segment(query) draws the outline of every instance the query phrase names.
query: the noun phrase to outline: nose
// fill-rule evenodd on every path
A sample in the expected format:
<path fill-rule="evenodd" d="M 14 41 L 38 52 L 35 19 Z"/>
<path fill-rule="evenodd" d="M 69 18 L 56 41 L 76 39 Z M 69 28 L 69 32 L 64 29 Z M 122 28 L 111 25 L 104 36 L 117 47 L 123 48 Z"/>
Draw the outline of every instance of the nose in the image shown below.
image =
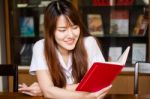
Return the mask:
<path fill-rule="evenodd" d="M 68 28 L 68 35 L 69 37 L 73 37 L 74 35 L 73 34 L 73 30 L 70 28 Z"/>

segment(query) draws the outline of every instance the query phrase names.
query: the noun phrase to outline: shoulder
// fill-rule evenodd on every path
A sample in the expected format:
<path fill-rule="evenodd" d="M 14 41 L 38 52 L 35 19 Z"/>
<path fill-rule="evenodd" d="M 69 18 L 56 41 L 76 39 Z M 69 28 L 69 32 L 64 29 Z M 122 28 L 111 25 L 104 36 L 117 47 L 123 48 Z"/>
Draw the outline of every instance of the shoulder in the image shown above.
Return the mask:
<path fill-rule="evenodd" d="M 96 37 L 90 36 L 84 38 L 84 42 L 85 46 L 94 46 L 96 44 L 97 46 L 97 42 L 95 38 Z"/>
<path fill-rule="evenodd" d="M 96 41 L 95 37 L 91 36 L 86 36 L 88 37 L 84 37 L 84 42 L 95 42 Z"/>
<path fill-rule="evenodd" d="M 40 40 L 39 40 L 34 44 L 33 49 L 33 50 L 37 49 L 40 50 L 38 49 L 43 49 L 44 47 L 44 41 L 46 40 L 42 39 Z"/>

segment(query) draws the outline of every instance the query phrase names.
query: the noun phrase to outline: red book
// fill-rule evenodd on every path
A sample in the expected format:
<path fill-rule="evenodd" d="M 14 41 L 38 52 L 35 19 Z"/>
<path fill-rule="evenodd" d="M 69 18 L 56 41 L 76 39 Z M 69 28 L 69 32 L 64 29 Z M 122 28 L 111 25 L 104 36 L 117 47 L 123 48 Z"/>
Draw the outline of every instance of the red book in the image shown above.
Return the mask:
<path fill-rule="evenodd" d="M 94 6 L 110 6 L 110 0 L 92 0 L 93 7 Z"/>
<path fill-rule="evenodd" d="M 130 47 L 127 47 L 127 48 L 124 52 L 120 57 L 118 60 L 118 62 L 106 62 L 102 63 L 98 62 L 94 63 L 90 69 L 85 75 L 81 81 L 76 89 L 76 91 L 82 91 L 91 92 L 95 92 L 100 90 L 110 85 L 111 83 L 112 85 L 112 82 L 117 76 L 121 71 L 124 66 L 127 59 L 127 58 L 129 51 Z"/>
<path fill-rule="evenodd" d="M 135 0 L 116 0 L 116 5 L 121 6 L 126 6 L 133 5 L 134 1 Z"/>

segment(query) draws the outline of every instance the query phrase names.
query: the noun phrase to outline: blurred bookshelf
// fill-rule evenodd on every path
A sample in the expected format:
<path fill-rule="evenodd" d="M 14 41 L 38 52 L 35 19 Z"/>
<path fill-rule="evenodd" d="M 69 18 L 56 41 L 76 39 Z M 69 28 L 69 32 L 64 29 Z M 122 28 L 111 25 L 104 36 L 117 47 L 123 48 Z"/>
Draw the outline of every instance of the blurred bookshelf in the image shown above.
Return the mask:
<path fill-rule="evenodd" d="M 96 37 L 100 43 L 101 48 L 104 56 L 107 61 L 111 61 L 112 59 L 109 54 L 110 49 L 113 48 L 120 47 L 122 51 L 123 52 L 127 46 L 131 46 L 130 52 L 129 55 L 126 66 L 132 67 L 135 63 L 137 61 L 150 61 L 150 42 L 149 21 L 149 2 L 148 4 L 143 1 L 145 0 L 78 0 L 78 6 L 81 11 L 82 17 L 84 22 L 86 26 L 89 30 L 90 34 Z M 102 16 L 95 22 L 94 23 L 94 19 L 90 19 L 89 18 L 89 15 L 93 15 L 98 16 L 96 15 Z M 140 58 L 135 58 L 138 56 Z M 90 24 L 89 21 L 89 20 L 90 20 Z M 95 31 L 97 32 L 92 32 Z"/>
<path fill-rule="evenodd" d="M 140 0 L 125 0 L 122 4 L 121 0 L 69 0 L 77 7 L 78 11 L 80 9 L 83 20 L 87 28 L 90 31 L 91 35 L 95 36 L 99 41 L 101 46 L 101 48 L 105 58 L 107 61 L 111 59 L 109 53 L 110 49 L 113 47 L 120 47 L 122 51 L 123 52 L 127 46 L 131 46 L 131 48 L 127 62 L 127 66 L 133 66 L 135 61 L 150 61 L 150 43 L 149 20 L 149 4 L 142 2 L 144 0 L 138 1 Z M 31 60 L 32 52 L 31 50 L 34 43 L 38 40 L 43 38 L 44 37 L 43 22 L 43 11 L 44 9 L 51 0 L 10 0 L 9 2 L 8 0 L 10 27 L 10 50 L 11 56 L 10 54 L 11 63 L 17 64 L 20 66 L 27 66 L 29 65 Z M 137 53 L 142 53 L 138 55 L 138 56 L 142 56 L 142 57 L 138 59 L 134 58 L 133 51 L 135 49 Z M 90 15 L 98 17 L 97 18 L 95 22 L 90 21 L 88 20 L 93 20 L 93 18 L 90 19 Z M 139 49 L 142 48 L 137 46 L 141 46 L 146 47 L 143 49 Z M 96 31 L 97 32 L 92 32 L 92 31 Z M 96 34 L 91 34 L 94 33 Z"/>
<path fill-rule="evenodd" d="M 16 64 L 20 66 L 29 66 L 31 61 L 32 53 L 32 48 L 34 43 L 38 40 L 43 38 L 44 36 L 43 31 L 43 25 L 44 19 L 43 14 L 44 8 L 52 1 L 50 0 L 9 0 L 8 3 L 9 16 L 10 24 L 10 43 L 11 63 Z"/>

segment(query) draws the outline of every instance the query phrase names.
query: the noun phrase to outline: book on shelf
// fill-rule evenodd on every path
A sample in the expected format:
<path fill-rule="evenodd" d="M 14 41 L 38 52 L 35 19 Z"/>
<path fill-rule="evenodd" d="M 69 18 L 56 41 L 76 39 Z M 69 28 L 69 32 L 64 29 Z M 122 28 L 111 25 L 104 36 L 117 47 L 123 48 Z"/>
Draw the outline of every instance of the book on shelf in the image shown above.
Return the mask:
<path fill-rule="evenodd" d="M 39 25 L 39 35 L 40 37 L 44 37 L 44 14 L 40 14 Z"/>
<path fill-rule="evenodd" d="M 88 14 L 87 17 L 87 21 L 88 27 L 90 34 L 96 36 L 100 36 L 104 35 L 103 27 L 102 18 L 100 14 Z"/>
<path fill-rule="evenodd" d="M 143 0 L 145 4 L 145 5 L 149 5 L 149 0 Z"/>
<path fill-rule="evenodd" d="M 24 17 L 20 17 L 19 26 L 20 24 L 20 32 L 22 37 L 34 37 L 35 35 L 34 25 L 34 21 L 33 17 L 29 17 L 25 16 Z"/>
<path fill-rule="evenodd" d="M 28 4 L 31 5 L 39 5 L 41 2 L 41 0 L 28 0 Z"/>
<path fill-rule="evenodd" d="M 106 87 L 109 86 L 121 71 L 122 69 L 125 65 L 128 55 L 130 48 L 131 47 L 127 47 L 123 54 L 120 57 L 116 62 L 97 62 L 92 65 L 92 66 L 87 72 L 79 84 L 76 89 L 76 91 L 82 91 L 91 92 L 95 92 L 101 90 L 101 89 Z"/>
<path fill-rule="evenodd" d="M 113 0 L 92 0 L 92 5 L 95 6 L 110 6 L 111 5 L 111 1 Z"/>
<path fill-rule="evenodd" d="M 122 52 L 122 47 L 109 47 L 109 51 L 108 56 L 109 59 L 107 60 L 112 61 L 117 61 L 120 56 L 121 56 Z"/>
<path fill-rule="evenodd" d="M 135 0 L 115 0 L 115 5 L 120 6 L 128 6 L 133 5 L 134 1 Z"/>
<path fill-rule="evenodd" d="M 135 5 L 149 5 L 149 0 L 135 0 Z"/>
<path fill-rule="evenodd" d="M 119 36 L 128 36 L 129 34 L 129 12 L 126 10 L 113 10 L 111 11 L 110 26 L 110 35 Z"/>
<path fill-rule="evenodd" d="M 133 36 L 145 36 L 146 32 L 147 31 L 149 22 L 148 21 L 148 16 L 143 15 L 145 14 L 140 14 L 137 19 L 136 24 L 135 22 L 135 26 L 133 30 Z"/>
<path fill-rule="evenodd" d="M 146 61 L 146 44 L 144 43 L 133 43 L 132 46 L 132 64 L 134 64 L 138 61 Z"/>
<path fill-rule="evenodd" d="M 92 6 L 92 0 L 78 0 L 79 7 L 80 6 Z"/>
<path fill-rule="evenodd" d="M 32 43 L 30 44 L 27 43 L 23 44 L 23 45 L 20 51 L 20 62 L 21 64 L 19 65 L 29 65 L 31 61 L 32 56 L 32 52 L 33 44 Z"/>
<path fill-rule="evenodd" d="M 0 76 L 0 92 L 3 92 L 3 83 L 2 76 Z"/>
<path fill-rule="evenodd" d="M 42 0 L 40 4 L 37 6 L 42 7 L 47 7 L 48 5 L 51 1 L 52 0 Z"/>

